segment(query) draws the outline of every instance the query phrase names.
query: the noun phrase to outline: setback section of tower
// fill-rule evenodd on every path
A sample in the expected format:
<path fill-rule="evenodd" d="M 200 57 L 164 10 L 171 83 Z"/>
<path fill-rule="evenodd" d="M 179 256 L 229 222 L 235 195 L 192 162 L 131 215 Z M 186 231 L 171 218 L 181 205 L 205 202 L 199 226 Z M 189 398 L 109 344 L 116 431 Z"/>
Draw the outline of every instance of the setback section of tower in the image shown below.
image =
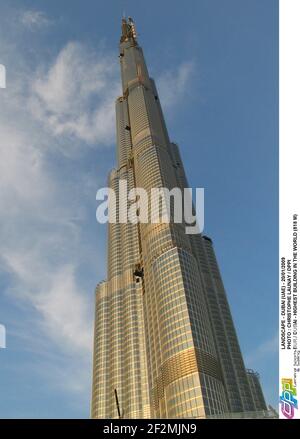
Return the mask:
<path fill-rule="evenodd" d="M 201 277 L 201 284 L 204 291 L 217 350 L 223 378 L 225 385 L 229 408 L 229 412 L 236 412 L 251 411 L 255 410 L 255 406 L 248 380 L 244 363 L 225 291 L 214 250 L 212 240 L 206 236 L 199 234 L 189 235 L 193 253 L 196 258 Z M 183 188 L 188 186 L 179 150 L 177 145 L 173 143 L 171 151 L 172 161 L 173 165 L 176 170 L 178 187 Z"/>
<path fill-rule="evenodd" d="M 140 257 L 138 233 L 138 225 L 122 223 L 109 224 L 108 237 L 108 280 L 99 284 L 96 289 L 96 305 L 94 343 L 94 355 L 92 413 L 92 418 L 119 418 L 116 401 L 117 393 L 121 416 L 129 418 L 145 418 L 150 417 L 150 404 L 146 358 L 143 303 L 143 287 L 139 277 L 135 275 L 136 267 L 140 265 Z M 126 166 L 110 173 L 109 186 L 114 189 L 118 200 L 119 196 L 119 184 L 120 178 L 127 183 L 128 192 L 134 185 L 132 168 Z"/>
<path fill-rule="evenodd" d="M 260 377 L 259 374 L 251 369 L 247 369 L 246 371 L 252 395 L 254 402 L 256 412 L 257 411 L 263 410 L 267 410 L 267 407 L 263 393 L 260 381 Z"/>

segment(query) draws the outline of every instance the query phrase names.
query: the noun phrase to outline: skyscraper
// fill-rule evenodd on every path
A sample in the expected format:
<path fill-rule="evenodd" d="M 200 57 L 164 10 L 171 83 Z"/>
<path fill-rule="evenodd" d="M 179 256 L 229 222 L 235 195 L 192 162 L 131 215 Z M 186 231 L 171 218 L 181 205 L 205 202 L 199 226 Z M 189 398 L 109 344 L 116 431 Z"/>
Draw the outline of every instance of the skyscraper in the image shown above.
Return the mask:
<path fill-rule="evenodd" d="M 122 416 L 129 418 L 189 418 L 202 418 L 226 413 L 256 411 L 256 404 L 243 360 L 211 239 L 200 234 L 185 234 L 185 223 L 125 223 L 118 221 L 108 227 L 108 269 L 107 280 L 96 287 L 96 299 L 92 412 L 93 418 L 114 418 Z M 130 19 L 123 19 L 119 53 L 123 94 L 116 101 L 117 137 L 117 167 L 109 174 L 109 185 L 117 194 L 117 209 L 124 203 L 129 203 L 125 196 L 119 199 L 118 193 L 120 180 L 127 182 L 127 190 L 137 187 L 143 188 L 149 193 L 152 188 L 184 188 L 188 186 L 178 146 L 170 141 L 154 81 L 149 76 L 142 50 L 138 44 L 134 22 Z"/>

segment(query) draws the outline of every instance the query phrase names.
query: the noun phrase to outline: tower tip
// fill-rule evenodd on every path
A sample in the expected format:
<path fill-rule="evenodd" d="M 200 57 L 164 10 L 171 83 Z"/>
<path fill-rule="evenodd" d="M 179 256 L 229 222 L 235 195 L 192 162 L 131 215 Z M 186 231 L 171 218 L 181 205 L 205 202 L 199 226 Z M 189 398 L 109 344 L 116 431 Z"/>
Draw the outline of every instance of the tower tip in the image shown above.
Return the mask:
<path fill-rule="evenodd" d="M 136 41 L 137 37 L 136 31 L 135 24 L 132 18 L 133 17 L 128 17 L 128 21 L 127 18 L 126 20 L 125 13 L 123 13 L 122 22 L 122 31 L 121 42 L 126 41 L 131 38 L 135 41 Z"/>

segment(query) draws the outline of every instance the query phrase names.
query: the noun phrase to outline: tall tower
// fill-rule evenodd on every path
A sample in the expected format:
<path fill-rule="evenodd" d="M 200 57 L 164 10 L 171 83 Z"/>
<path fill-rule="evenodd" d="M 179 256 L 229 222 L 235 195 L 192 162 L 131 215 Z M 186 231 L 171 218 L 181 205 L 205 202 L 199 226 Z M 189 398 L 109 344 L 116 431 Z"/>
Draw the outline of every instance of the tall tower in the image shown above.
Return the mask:
<path fill-rule="evenodd" d="M 108 272 L 107 281 L 100 283 L 96 289 L 92 418 L 115 418 L 121 416 L 128 418 L 186 418 L 190 417 L 205 418 L 211 415 L 255 410 L 255 405 L 213 248 L 211 239 L 200 234 L 190 235 L 185 234 L 185 224 L 171 223 L 139 223 L 135 224 L 119 222 L 109 225 L 108 238 Z M 110 173 L 109 186 L 115 190 L 118 197 L 120 179 L 127 182 L 127 190 L 137 187 L 144 188 L 149 194 L 152 188 L 183 188 L 188 186 L 178 146 L 170 141 L 154 81 L 149 76 L 142 50 L 138 44 L 134 22 L 130 19 L 123 19 L 119 53 L 123 94 L 116 100 L 117 140 L 117 168 Z M 124 196 L 119 199 L 117 207 L 128 202 Z M 119 411 L 116 402 L 116 393 L 118 397 Z"/>

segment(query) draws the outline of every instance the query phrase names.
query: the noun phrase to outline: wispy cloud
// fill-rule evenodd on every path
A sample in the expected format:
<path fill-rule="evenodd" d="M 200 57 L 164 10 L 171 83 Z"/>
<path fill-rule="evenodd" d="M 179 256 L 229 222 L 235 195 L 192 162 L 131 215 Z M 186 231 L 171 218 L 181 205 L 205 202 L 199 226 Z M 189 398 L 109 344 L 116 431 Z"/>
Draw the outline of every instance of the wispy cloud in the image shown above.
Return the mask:
<path fill-rule="evenodd" d="M 47 245 L 46 240 L 39 236 L 40 243 L 30 251 L 28 247 L 22 251 L 17 248 L 10 250 L 6 249 L 3 260 L 7 269 L 14 277 L 14 282 L 9 291 L 14 294 L 17 299 L 30 305 L 39 315 L 40 327 L 45 335 L 51 339 L 66 352 L 79 354 L 79 358 L 91 352 L 92 342 L 92 324 L 90 302 L 85 296 L 79 286 L 79 280 L 75 275 L 76 267 L 74 260 L 59 267 L 49 262 L 48 258 L 41 258 L 42 251 L 40 247 Z"/>
<path fill-rule="evenodd" d="M 96 142 L 99 149 L 109 146 L 113 135 L 113 103 L 109 102 L 107 89 L 116 94 L 111 64 L 107 64 L 103 59 L 109 59 L 109 54 L 95 53 L 92 48 L 75 43 L 69 43 L 59 53 L 47 70 L 44 64 L 33 70 L 18 53 L 18 73 L 14 73 L 13 62 L 9 64 L 10 75 L 8 88 L 1 92 L 0 125 L 1 138 L 0 143 L 0 194 L 1 210 L 0 214 L 1 268 L 9 277 L 5 292 L 12 302 L 23 307 L 25 313 L 33 318 L 30 325 L 24 321 L 23 329 L 29 333 L 37 332 L 42 339 L 52 341 L 52 349 L 58 349 L 64 373 L 50 363 L 47 370 L 43 369 L 43 373 L 64 389 L 89 393 L 93 311 L 93 291 L 85 291 L 82 280 L 78 273 L 82 264 L 89 260 L 89 245 L 83 242 L 81 224 L 85 217 L 86 202 L 82 194 L 89 190 L 85 185 L 89 180 L 78 165 L 75 175 L 67 174 L 63 169 L 49 165 L 54 158 L 59 164 L 63 153 L 68 150 L 71 161 L 73 148 L 84 150 L 85 145 Z M 29 346 L 34 344 L 35 337 L 30 337 Z M 41 349 L 41 355 L 47 355 L 47 349 Z M 83 379 L 78 383 L 79 375 L 86 375 Z M 41 343 L 39 347 L 49 345 Z"/>
<path fill-rule="evenodd" d="M 30 29 L 31 30 L 42 28 L 50 25 L 52 22 L 47 16 L 44 12 L 37 10 L 26 10 L 20 14 L 20 21 L 25 27 Z"/>
<path fill-rule="evenodd" d="M 185 61 L 179 65 L 177 69 L 163 72 L 159 77 L 157 83 L 158 90 L 160 95 L 160 99 L 165 109 L 169 110 L 182 100 L 182 99 L 191 87 L 190 87 L 192 75 L 194 74 L 195 69 L 195 65 L 193 61 Z"/>
<path fill-rule="evenodd" d="M 117 95 L 121 92 L 119 83 L 117 66 L 115 60 L 103 51 L 94 51 L 77 42 L 69 42 L 61 51 L 51 65 L 41 69 L 34 78 L 32 88 L 32 95 L 30 105 L 33 116 L 42 122 L 47 129 L 55 136 L 66 135 L 85 142 L 89 144 L 102 143 L 108 144 L 112 142 L 114 135 L 115 118 L 114 113 L 114 101 Z"/>

